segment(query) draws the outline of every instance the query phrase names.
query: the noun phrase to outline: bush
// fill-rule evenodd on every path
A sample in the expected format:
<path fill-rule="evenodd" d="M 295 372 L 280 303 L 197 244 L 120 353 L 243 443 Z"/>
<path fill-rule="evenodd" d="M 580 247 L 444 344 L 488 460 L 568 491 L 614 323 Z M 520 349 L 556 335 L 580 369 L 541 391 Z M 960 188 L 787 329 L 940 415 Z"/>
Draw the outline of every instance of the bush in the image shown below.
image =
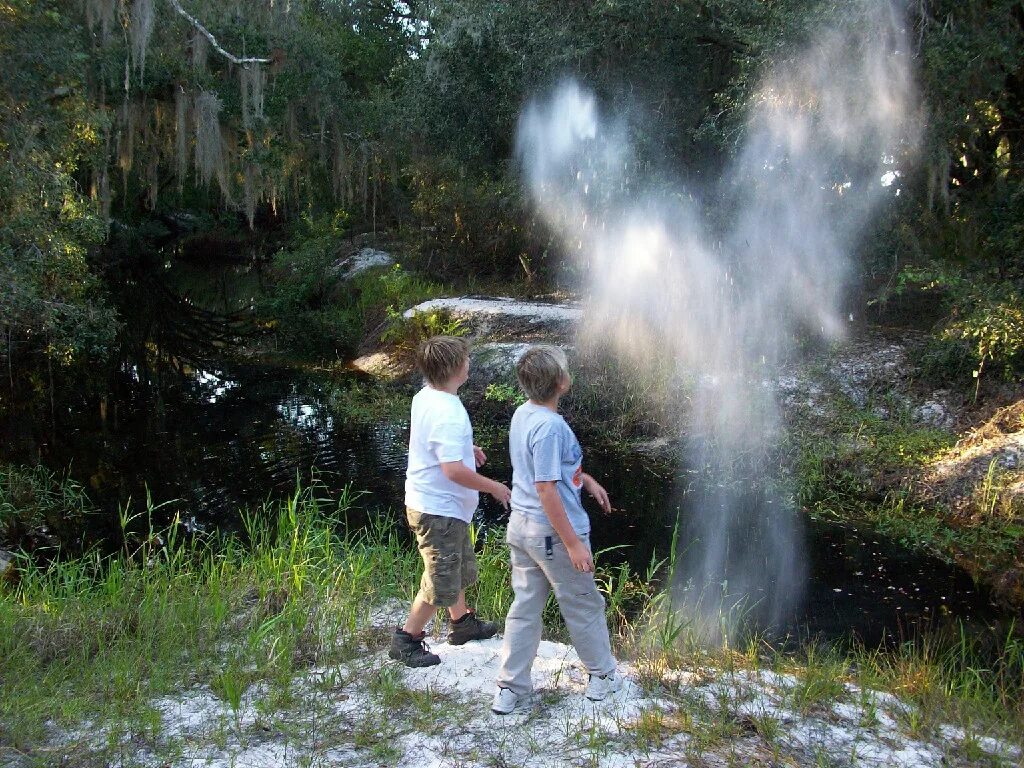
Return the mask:
<path fill-rule="evenodd" d="M 412 305 L 442 294 L 443 286 L 405 271 L 398 265 L 387 271 L 369 270 L 348 281 L 341 281 L 335 266 L 339 256 L 338 242 L 344 233 L 346 215 L 340 211 L 329 218 L 306 217 L 292 247 L 279 251 L 273 258 L 274 284 L 265 303 L 268 324 L 275 328 L 279 340 L 290 348 L 305 351 L 329 350 L 339 354 L 354 352 L 368 334 L 384 335 L 390 332 L 404 335 L 402 313 Z"/>
<path fill-rule="evenodd" d="M 454 279 L 471 274 L 475 277 L 504 279 L 525 278 L 528 283 L 547 276 L 549 234 L 538 230 L 529 212 L 523 209 L 523 193 L 515 179 L 505 176 L 473 175 L 451 164 L 440 164 L 436 167 L 422 167 L 413 174 L 411 185 L 413 213 L 419 221 L 429 223 L 420 232 L 419 248 L 429 263 L 432 272 Z"/>
<path fill-rule="evenodd" d="M 1012 379 L 1024 369 L 1021 365 L 1024 348 L 1024 310 L 1020 294 L 1013 288 L 1000 284 L 995 286 L 971 286 L 966 298 L 963 315 L 951 322 L 945 331 L 945 337 L 967 341 L 974 349 L 978 362 L 973 374 L 980 384 L 981 375 L 987 363 L 998 366 L 1006 380 Z"/>
<path fill-rule="evenodd" d="M 931 337 L 919 348 L 914 351 L 912 357 L 913 361 L 919 368 L 923 377 L 926 381 L 944 385 L 963 386 L 972 379 L 972 372 L 978 368 L 979 361 L 976 352 L 966 340 L 951 338 L 941 335 Z"/>
<path fill-rule="evenodd" d="M 381 339 L 386 344 L 394 345 L 400 353 L 413 353 L 420 343 L 431 337 L 440 335 L 460 337 L 466 335 L 469 331 L 462 318 L 453 315 L 445 309 L 426 312 L 416 312 L 408 319 L 398 313 L 394 314 L 386 331 L 382 334 Z"/>
<path fill-rule="evenodd" d="M 446 312 L 420 313 L 408 321 L 402 316 L 406 310 L 424 301 L 441 296 L 445 292 L 443 286 L 404 270 L 397 264 L 384 274 L 368 274 L 357 279 L 354 286 L 357 293 L 355 304 L 362 330 L 360 335 L 363 339 L 369 334 L 376 336 L 384 343 L 400 343 L 411 338 L 414 342 L 424 332 L 434 329 L 433 335 L 444 332 L 448 335 L 461 335 L 466 332 L 459 321 L 453 321 Z"/>
<path fill-rule="evenodd" d="M 1006 380 L 1013 380 L 1024 372 L 1024 299 L 1018 286 L 1011 281 L 995 279 L 986 274 L 966 274 L 950 271 L 934 265 L 924 269 L 907 268 L 901 273 L 898 290 L 904 290 L 911 284 L 923 285 L 927 289 L 944 291 L 949 312 L 947 319 L 932 342 L 924 350 L 922 365 L 924 374 L 944 378 L 954 378 L 961 370 L 969 370 L 976 383 L 976 395 L 985 371 L 995 366 Z"/>
<path fill-rule="evenodd" d="M 312 347 L 345 346 L 356 330 L 353 319 L 332 305 L 330 299 L 338 278 L 331 268 L 337 257 L 337 241 L 344 233 L 345 214 L 339 210 L 330 218 L 303 217 L 295 243 L 291 248 L 280 250 L 273 258 L 274 281 L 265 305 L 265 310 L 280 340 L 291 347 L 308 350 Z"/>

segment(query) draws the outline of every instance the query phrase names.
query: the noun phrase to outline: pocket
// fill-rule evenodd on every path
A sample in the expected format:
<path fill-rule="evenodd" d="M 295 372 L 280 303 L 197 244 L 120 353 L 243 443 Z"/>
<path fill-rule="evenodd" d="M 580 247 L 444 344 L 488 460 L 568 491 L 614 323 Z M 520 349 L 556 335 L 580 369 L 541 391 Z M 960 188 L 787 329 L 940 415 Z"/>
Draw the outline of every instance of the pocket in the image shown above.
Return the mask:
<path fill-rule="evenodd" d="M 418 532 L 420 524 L 421 513 L 414 509 L 407 507 L 406 510 L 406 519 L 410 529 L 414 532 Z"/>
<path fill-rule="evenodd" d="M 537 551 L 540 557 L 551 560 L 559 551 L 566 552 L 565 546 L 558 534 L 553 532 L 550 536 L 535 536 L 528 539 L 530 549 Z"/>
<path fill-rule="evenodd" d="M 420 525 L 425 534 L 436 536 L 445 536 L 450 532 L 455 518 L 448 516 L 428 514 L 423 514 L 420 518 Z"/>

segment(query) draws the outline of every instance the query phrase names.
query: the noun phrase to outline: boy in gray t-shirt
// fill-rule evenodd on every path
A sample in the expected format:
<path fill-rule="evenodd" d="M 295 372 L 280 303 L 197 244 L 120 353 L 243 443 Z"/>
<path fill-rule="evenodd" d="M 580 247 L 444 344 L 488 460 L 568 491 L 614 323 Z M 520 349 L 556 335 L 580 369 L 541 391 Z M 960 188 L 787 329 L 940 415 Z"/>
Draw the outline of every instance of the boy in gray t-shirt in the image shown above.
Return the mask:
<path fill-rule="evenodd" d="M 509 436 L 510 454 L 513 466 L 512 508 L 528 518 L 545 523 L 549 522 L 536 487 L 536 482 L 553 481 L 567 517 L 574 531 L 579 535 L 590 534 L 590 520 L 581 503 L 582 474 L 582 451 L 576 436 L 560 414 L 544 406 L 528 401 L 518 408 L 512 419 Z"/>
<path fill-rule="evenodd" d="M 582 469 L 582 450 L 572 430 L 557 411 L 559 401 L 572 385 L 564 353 L 556 347 L 537 345 L 526 351 L 517 363 L 517 380 L 530 399 L 514 413 L 510 430 L 510 454 L 513 467 L 512 510 L 505 540 L 510 546 L 514 600 L 506 619 L 502 659 L 491 711 L 507 715 L 532 695 L 531 670 L 542 634 L 542 612 L 549 593 L 553 589 L 576 652 L 590 674 L 586 695 L 590 700 L 602 700 L 622 686 L 611 651 L 604 600 L 596 586 L 589 539 L 590 521 L 581 504 L 581 490 L 585 488 L 605 511 L 612 509 L 605 489 Z"/>

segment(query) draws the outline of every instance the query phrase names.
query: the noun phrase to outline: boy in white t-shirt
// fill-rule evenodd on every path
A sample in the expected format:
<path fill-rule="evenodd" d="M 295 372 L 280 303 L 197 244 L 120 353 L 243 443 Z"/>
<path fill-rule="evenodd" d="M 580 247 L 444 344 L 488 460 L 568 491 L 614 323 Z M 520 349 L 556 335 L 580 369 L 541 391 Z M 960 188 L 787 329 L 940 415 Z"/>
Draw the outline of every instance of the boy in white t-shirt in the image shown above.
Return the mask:
<path fill-rule="evenodd" d="M 437 335 L 422 344 L 417 353 L 417 366 L 427 380 L 425 386 L 412 398 L 409 452 L 405 498 L 408 522 L 414 533 L 425 565 L 420 587 L 404 626 L 395 629 L 388 656 L 414 668 L 439 664 L 441 659 L 426 648 L 424 627 L 439 606 L 447 609 L 452 622 L 448 642 L 454 645 L 494 636 L 497 628 L 493 622 L 481 620 L 465 603 L 465 589 L 477 580 L 476 560 L 468 528 L 482 490 L 507 507 L 512 493 L 507 486 L 478 474 L 477 468 L 486 462 L 485 452 L 473 444 L 470 419 L 456 392 L 469 378 L 469 348 L 464 339 Z"/>

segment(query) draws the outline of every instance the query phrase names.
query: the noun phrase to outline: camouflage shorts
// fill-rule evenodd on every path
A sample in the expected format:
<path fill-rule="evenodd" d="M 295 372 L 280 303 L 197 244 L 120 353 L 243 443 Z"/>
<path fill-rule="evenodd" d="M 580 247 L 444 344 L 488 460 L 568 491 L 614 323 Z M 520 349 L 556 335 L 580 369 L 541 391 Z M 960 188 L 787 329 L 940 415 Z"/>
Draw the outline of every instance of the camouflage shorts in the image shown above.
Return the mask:
<path fill-rule="evenodd" d="M 425 565 L 418 597 L 429 604 L 439 607 L 449 607 L 457 601 L 460 592 L 476 582 L 478 574 L 474 549 L 470 540 L 468 524 L 456 518 L 422 513 L 407 507 L 407 520 L 417 539 L 418 547 Z"/>

